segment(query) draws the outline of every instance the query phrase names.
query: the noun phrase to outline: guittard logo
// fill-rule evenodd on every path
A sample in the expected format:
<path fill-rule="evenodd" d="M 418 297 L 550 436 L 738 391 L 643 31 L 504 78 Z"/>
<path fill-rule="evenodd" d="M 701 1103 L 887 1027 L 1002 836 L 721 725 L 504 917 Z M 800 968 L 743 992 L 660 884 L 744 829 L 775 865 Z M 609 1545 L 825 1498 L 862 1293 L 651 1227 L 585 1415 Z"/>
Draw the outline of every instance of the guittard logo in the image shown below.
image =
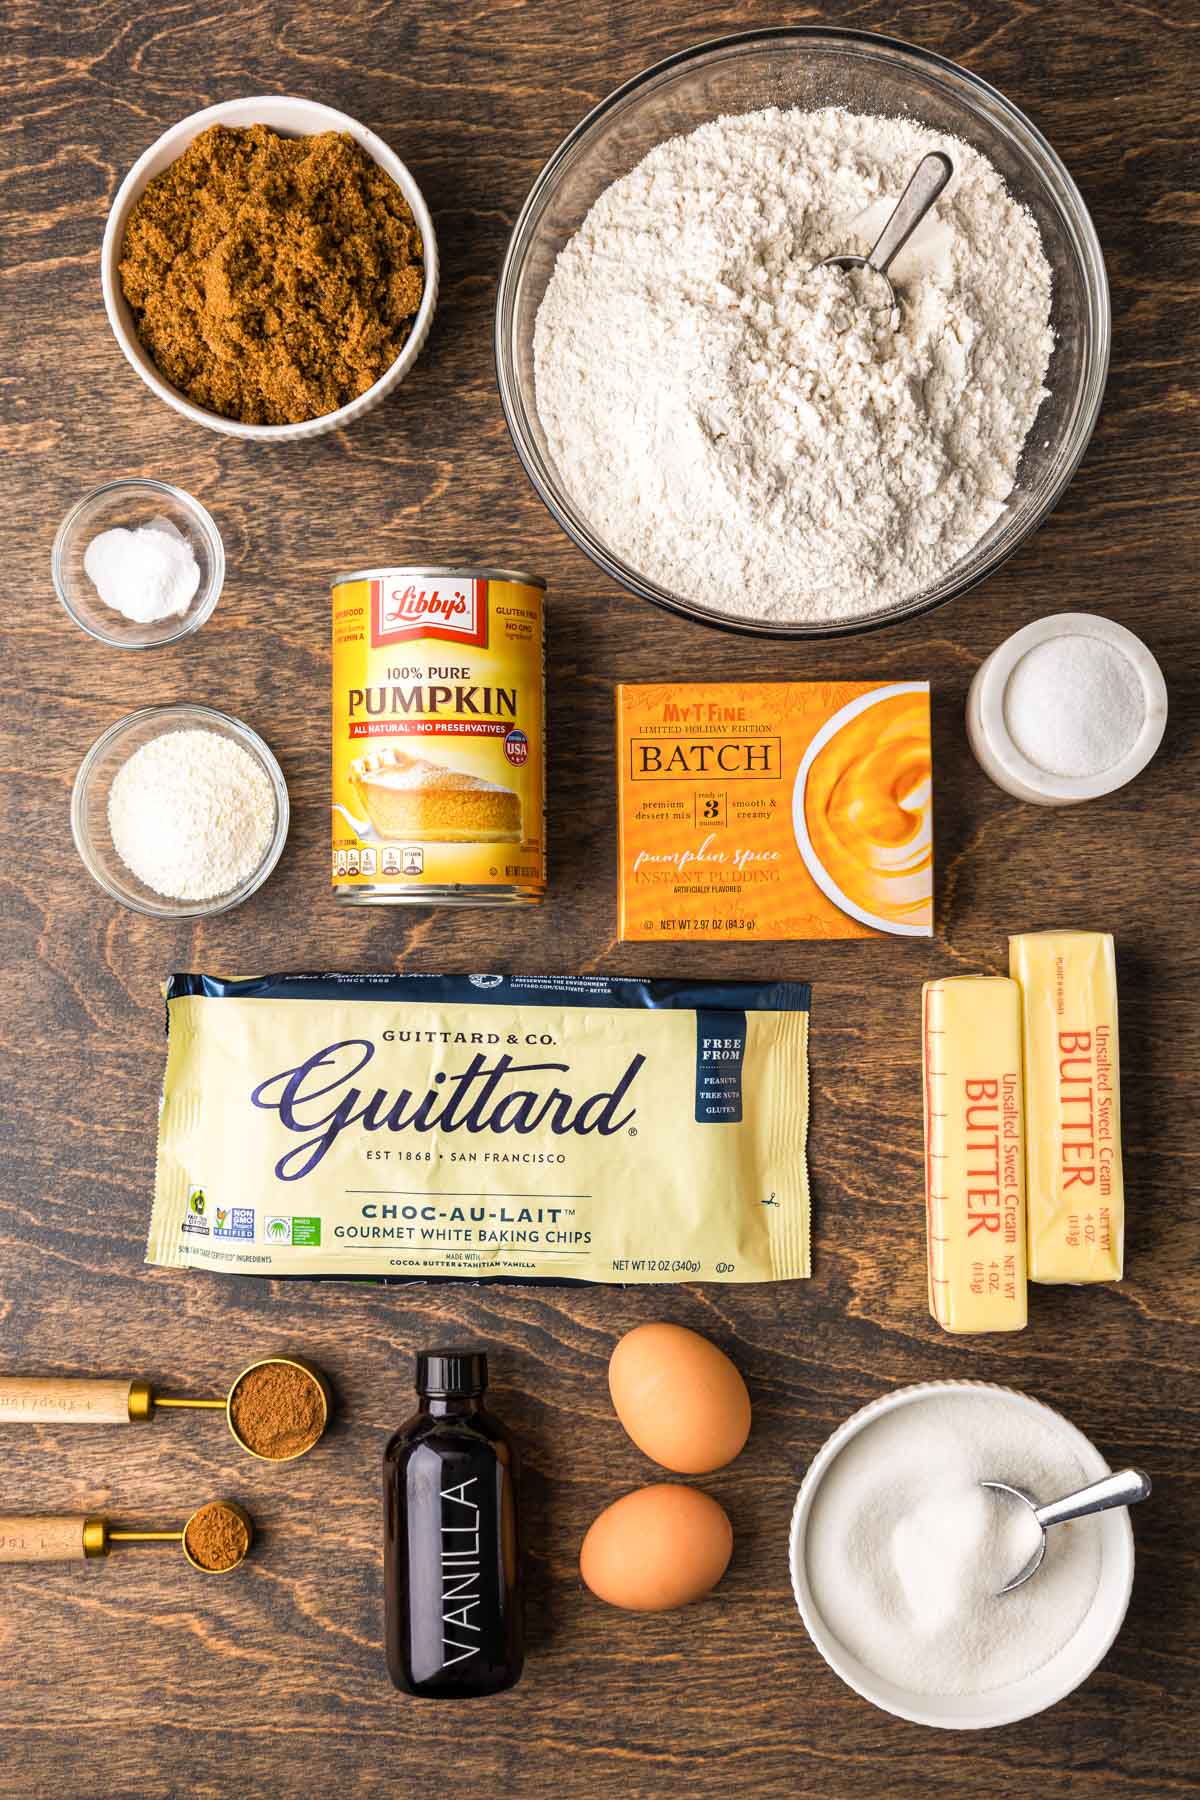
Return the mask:
<path fill-rule="evenodd" d="M 473 579 L 416 581 L 406 577 L 371 580 L 371 640 L 373 648 L 418 638 L 434 638 L 486 647 L 488 640 L 487 581 Z"/>
<path fill-rule="evenodd" d="M 316 1051 L 302 1063 L 263 1080 L 250 1094 L 254 1107 L 277 1113 L 284 1128 L 302 1139 L 276 1162 L 275 1175 L 282 1181 L 298 1180 L 314 1171 L 345 1129 L 358 1125 L 363 1131 L 528 1134 L 544 1129 L 559 1135 L 610 1135 L 632 1124 L 637 1108 L 621 1109 L 646 1059 L 635 1053 L 613 1089 L 578 1097 L 558 1085 L 539 1085 L 536 1078 L 570 1074 L 570 1064 L 555 1061 L 519 1063 L 505 1052 L 490 1062 L 484 1053 L 476 1053 L 461 1073 L 437 1072 L 423 1095 L 408 1087 L 395 1093 L 352 1085 L 376 1054 L 374 1042 L 363 1038 L 339 1041 Z"/>

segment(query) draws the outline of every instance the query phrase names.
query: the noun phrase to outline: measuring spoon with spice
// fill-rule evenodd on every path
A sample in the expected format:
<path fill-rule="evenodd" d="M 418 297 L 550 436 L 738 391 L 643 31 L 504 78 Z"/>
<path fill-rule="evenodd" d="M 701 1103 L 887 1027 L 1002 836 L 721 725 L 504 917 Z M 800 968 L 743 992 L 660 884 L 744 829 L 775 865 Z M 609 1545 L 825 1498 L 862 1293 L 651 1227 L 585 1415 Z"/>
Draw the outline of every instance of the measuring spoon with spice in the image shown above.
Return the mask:
<path fill-rule="evenodd" d="M 0 1377 L 0 1423 L 50 1423 L 117 1424 L 148 1422 L 159 1409 L 224 1410 L 233 1437 L 243 1450 L 262 1461 L 292 1461 L 312 1448 L 324 1432 L 332 1407 L 331 1391 L 324 1375 L 313 1365 L 300 1358 L 272 1357 L 253 1362 L 238 1375 L 224 1399 L 179 1397 L 157 1394 L 149 1383 L 138 1378 Z"/>
<path fill-rule="evenodd" d="M 191 1566 L 201 1572 L 214 1574 L 228 1572 L 242 1564 L 253 1540 L 254 1530 L 250 1515 L 234 1501 L 222 1500 L 208 1502 L 192 1513 L 181 1530 L 114 1529 L 103 1518 L 86 1515 L 55 1516 L 51 1515 L 16 1516 L 0 1515 L 0 1563 L 12 1564 L 91 1560 L 108 1556 L 114 1545 L 137 1542 L 178 1542 Z"/>

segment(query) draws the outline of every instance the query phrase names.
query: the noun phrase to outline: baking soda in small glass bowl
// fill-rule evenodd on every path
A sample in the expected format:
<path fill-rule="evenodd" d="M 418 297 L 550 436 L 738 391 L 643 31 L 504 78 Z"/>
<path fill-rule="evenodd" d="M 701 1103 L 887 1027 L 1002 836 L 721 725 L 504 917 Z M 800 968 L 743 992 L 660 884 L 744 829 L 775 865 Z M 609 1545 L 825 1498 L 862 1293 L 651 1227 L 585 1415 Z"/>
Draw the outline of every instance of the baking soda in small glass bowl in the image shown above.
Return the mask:
<path fill-rule="evenodd" d="M 169 644 L 199 629 L 215 609 L 223 584 L 225 561 L 221 535 L 207 510 L 183 490 L 150 478 L 128 478 L 105 483 L 85 495 L 67 514 L 58 531 L 52 551 L 52 579 L 61 604 L 75 623 L 97 641 L 117 649 L 144 649 Z M 185 540 L 198 568 L 198 580 L 184 612 L 139 622 L 106 603 L 86 567 L 89 549 L 110 530 L 132 531 L 166 525 Z"/>

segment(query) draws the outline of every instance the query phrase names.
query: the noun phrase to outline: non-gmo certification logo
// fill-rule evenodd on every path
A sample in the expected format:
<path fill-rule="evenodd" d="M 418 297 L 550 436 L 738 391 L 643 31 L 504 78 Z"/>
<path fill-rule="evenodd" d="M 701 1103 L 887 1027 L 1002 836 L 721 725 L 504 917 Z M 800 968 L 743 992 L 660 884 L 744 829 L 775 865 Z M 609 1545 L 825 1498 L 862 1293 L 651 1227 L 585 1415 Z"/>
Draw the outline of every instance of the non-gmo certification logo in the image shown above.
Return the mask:
<path fill-rule="evenodd" d="M 218 1205 L 215 1209 L 212 1228 L 214 1237 L 229 1239 L 252 1240 L 254 1235 L 255 1209 L 238 1207 L 223 1208 Z"/>

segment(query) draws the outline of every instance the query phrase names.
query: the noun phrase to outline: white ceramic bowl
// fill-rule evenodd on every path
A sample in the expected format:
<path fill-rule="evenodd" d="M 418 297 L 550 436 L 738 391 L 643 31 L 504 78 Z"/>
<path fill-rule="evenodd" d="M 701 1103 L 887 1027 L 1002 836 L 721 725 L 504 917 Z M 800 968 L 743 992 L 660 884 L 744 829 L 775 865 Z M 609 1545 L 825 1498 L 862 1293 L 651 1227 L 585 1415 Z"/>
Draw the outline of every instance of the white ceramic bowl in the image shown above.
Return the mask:
<path fill-rule="evenodd" d="M 822 726 L 809 745 L 797 770 L 792 797 L 793 832 L 798 849 L 808 871 L 818 888 L 842 911 L 859 922 L 889 935 L 932 936 L 932 925 L 897 922 L 870 913 L 842 892 L 825 867 L 810 839 L 805 808 L 805 793 L 809 771 L 822 748 L 853 718 L 886 700 L 906 693 L 928 693 L 928 684 L 924 682 L 903 682 L 891 684 L 860 696 L 843 707 Z M 932 921 L 932 899 L 929 914 Z"/>
<path fill-rule="evenodd" d="M 864 1407 L 845 1421 L 821 1448 L 804 1477 L 793 1512 L 790 1536 L 790 1568 L 794 1594 L 810 1638 L 832 1670 L 862 1697 L 883 1710 L 918 1724 L 952 1730 L 990 1729 L 1037 1714 L 1067 1696 L 1093 1672 L 1117 1637 L 1130 1600 L 1134 1568 L 1133 1535 L 1127 1508 L 1118 1508 L 1095 1516 L 1101 1535 L 1101 1573 L 1093 1603 L 1076 1633 L 1046 1664 L 1024 1679 L 978 1695 L 933 1695 L 912 1693 L 880 1677 L 850 1654 L 827 1626 L 815 1603 L 805 1561 L 806 1532 L 812 1508 L 823 1478 L 845 1445 L 883 1415 L 931 1397 L 983 1391 L 1005 1396 L 1013 1406 L 1056 1419 L 1078 1457 L 1088 1482 L 1112 1473 L 1103 1457 L 1087 1437 L 1052 1408 L 1024 1393 L 990 1383 L 967 1381 L 938 1381 L 901 1388 Z"/>
<path fill-rule="evenodd" d="M 157 139 L 133 166 L 118 191 L 108 218 L 102 246 L 102 281 L 105 306 L 113 332 L 129 363 L 156 395 L 183 416 L 210 429 L 242 439 L 282 442 L 311 438 L 346 426 L 375 408 L 406 377 L 426 340 L 436 306 L 438 287 L 438 253 L 432 221 L 421 192 L 406 166 L 379 137 L 350 116 L 327 106 L 300 98 L 268 95 L 223 102 L 187 116 Z M 426 282 L 412 331 L 394 363 L 365 393 L 333 412 L 303 422 L 280 425 L 248 425 L 197 406 L 163 378 L 137 336 L 120 284 L 119 265 L 129 213 L 151 179 L 170 166 L 202 131 L 217 123 L 232 128 L 262 123 L 287 136 L 298 136 L 333 131 L 350 134 L 403 191 L 422 237 Z"/>
<path fill-rule="evenodd" d="M 1127 628 L 1098 614 L 1065 613 L 1042 618 L 1019 630 L 997 647 L 979 668 L 969 689 L 966 718 L 968 740 L 981 767 L 998 786 L 1018 797 L 1045 806 L 1065 806 L 1101 797 L 1131 782 L 1152 760 L 1162 740 L 1168 712 L 1167 689 L 1160 665 L 1142 641 Z M 1017 665 L 1034 647 L 1070 635 L 1100 638 L 1127 658 L 1141 681 L 1146 710 L 1141 730 L 1125 756 L 1096 776 L 1080 777 L 1057 776 L 1039 767 L 1021 752 L 1009 731 L 1005 712 L 1006 690 Z"/>

